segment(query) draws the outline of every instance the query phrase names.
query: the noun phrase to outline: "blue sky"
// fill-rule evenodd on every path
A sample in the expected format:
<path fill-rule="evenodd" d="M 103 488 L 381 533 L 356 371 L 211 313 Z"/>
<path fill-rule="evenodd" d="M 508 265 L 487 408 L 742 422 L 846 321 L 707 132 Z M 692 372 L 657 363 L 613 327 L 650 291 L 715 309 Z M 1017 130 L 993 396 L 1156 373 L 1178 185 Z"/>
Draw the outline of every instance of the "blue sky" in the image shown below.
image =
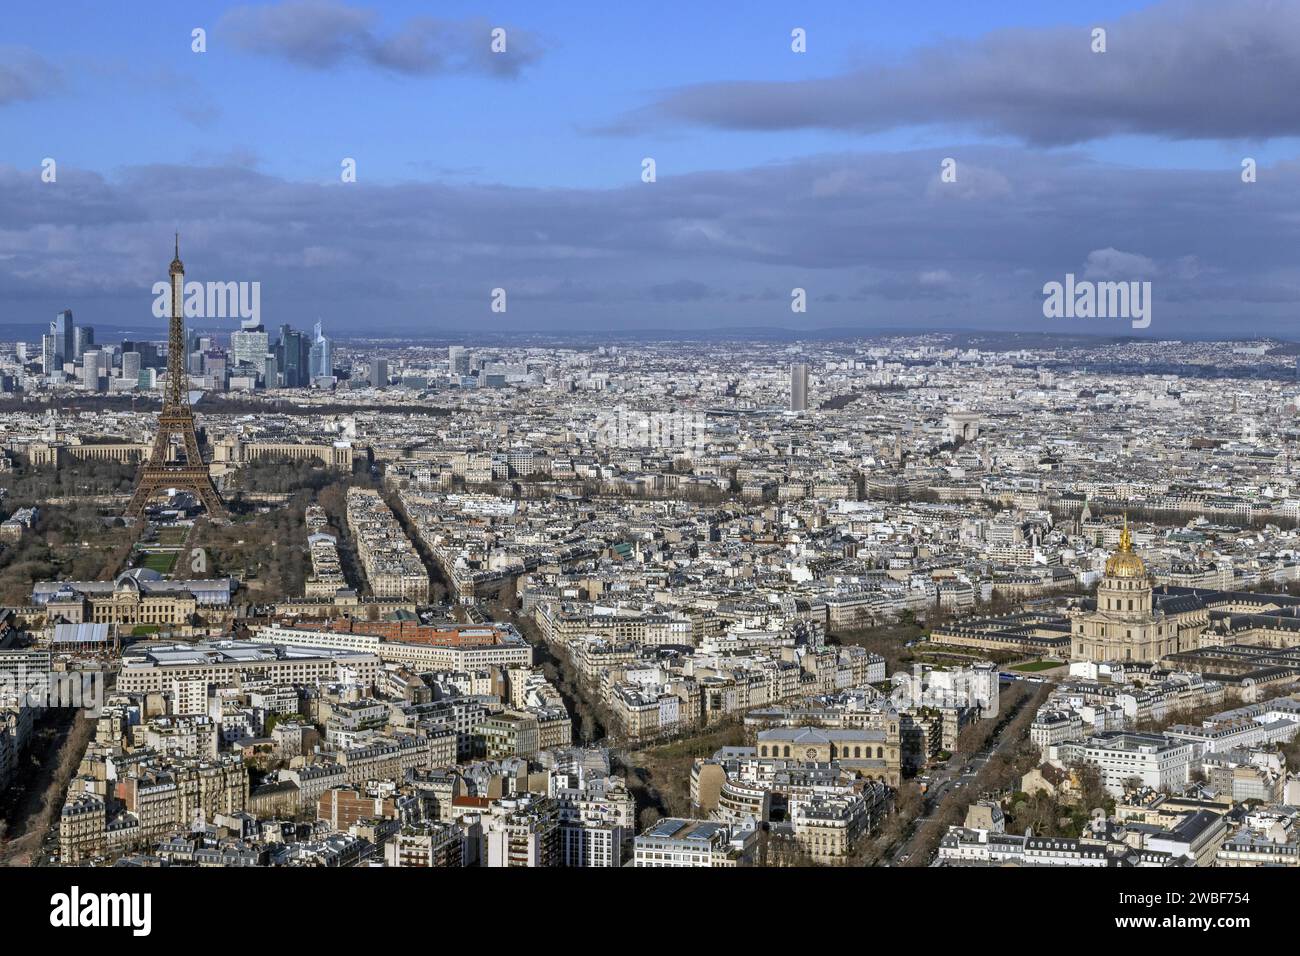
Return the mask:
<path fill-rule="evenodd" d="M 438 177 L 532 186 L 614 186 L 639 176 L 641 158 L 651 154 L 670 172 L 736 168 L 844 149 L 900 149 L 1006 138 L 959 136 L 928 126 L 867 135 L 809 130 L 772 134 L 678 130 L 618 136 L 600 135 L 593 130 L 653 98 L 656 91 L 718 79 L 795 80 L 829 75 L 855 63 L 891 58 L 932 42 L 978 37 L 1000 27 L 1097 25 L 1145 5 L 1131 0 L 1091 0 L 1085 3 L 1006 2 L 983 4 L 951 0 L 926 3 L 923 14 L 892 3 L 746 3 L 743 16 L 730 4 L 509 3 L 419 3 L 399 1 L 376 5 L 378 32 L 397 30 L 409 17 L 432 14 L 453 19 L 481 18 L 530 30 L 542 39 L 546 52 L 521 83 L 474 75 L 402 76 L 349 65 L 327 70 L 309 70 L 235 48 L 222 37 L 221 12 L 244 4 L 137 4 L 135 18 L 101 2 L 70 3 L 56 17 L 36 4 L 8 10 L 5 43 L 31 47 L 67 69 L 64 88 L 57 95 L 9 108 L 0 161 L 27 168 L 51 154 L 102 172 L 148 163 L 211 164 L 234 160 L 286 178 L 333 181 L 339 156 L 354 156 L 366 180 L 391 182 Z M 1146 166 L 1213 167 L 1240 153 L 1238 142 L 1166 143 L 1138 136 L 1090 144 L 1089 152 L 1103 159 Z M 1295 139 L 1251 146 L 1259 159 L 1295 155 Z M 796 26 L 809 31 L 808 53 L 792 54 L 789 33 Z M 190 50 L 190 30 L 209 30 L 209 52 L 198 56 Z"/>
<path fill-rule="evenodd" d="M 268 323 L 367 325 L 371 311 L 398 329 L 472 322 L 492 286 L 517 291 L 503 324 L 524 328 L 700 325 L 1050 327 L 1036 309 L 1041 283 L 1074 271 L 1153 280 L 1163 309 L 1150 334 L 1255 324 L 1260 331 L 1287 332 L 1300 287 L 1289 260 L 1275 251 L 1295 226 L 1297 16 L 1282 0 L 1233 3 L 1023 2 L 655 4 L 358 2 L 298 0 L 290 3 L 202 4 L 90 2 L 8 8 L 0 53 L 0 204 L 10 235 L 0 243 L 0 321 L 71 305 L 109 324 L 134 320 L 173 227 L 182 229 L 194 278 L 261 280 Z M 946 155 L 969 167 L 956 211 L 926 181 Z M 507 28 L 509 65 L 481 54 L 494 25 Z M 806 286 L 816 307 L 799 317 L 782 308 L 793 285 Z M 1237 167 L 1247 155 L 1265 172 L 1244 194 Z M 1108 28 L 1105 57 L 1086 54 L 1090 27 Z M 38 184 L 42 158 L 58 160 L 58 184 Z M 358 183 L 339 184 L 340 158 L 357 159 Z M 807 30 L 808 53 L 790 52 L 791 28 Z M 659 182 L 639 181 L 644 156 L 656 158 Z M 208 30 L 206 54 L 190 51 L 192 28 Z"/>

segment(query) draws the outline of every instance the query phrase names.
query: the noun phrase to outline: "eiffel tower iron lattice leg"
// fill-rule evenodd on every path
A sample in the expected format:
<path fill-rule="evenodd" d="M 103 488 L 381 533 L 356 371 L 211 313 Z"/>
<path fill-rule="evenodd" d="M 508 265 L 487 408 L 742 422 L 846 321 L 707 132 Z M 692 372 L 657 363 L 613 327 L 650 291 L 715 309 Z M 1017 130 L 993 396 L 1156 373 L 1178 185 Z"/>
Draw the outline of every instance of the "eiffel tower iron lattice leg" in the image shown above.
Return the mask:
<path fill-rule="evenodd" d="M 142 464 L 135 489 L 127 509 L 127 515 L 139 516 L 152 497 L 168 489 L 172 488 L 192 492 L 212 518 L 219 519 L 225 516 L 224 506 L 199 451 L 192 417 L 186 407 L 180 413 L 165 411 L 160 415 L 158 431 L 148 460 Z M 186 463 L 169 463 L 168 459 L 173 437 L 179 437 L 184 444 Z"/>

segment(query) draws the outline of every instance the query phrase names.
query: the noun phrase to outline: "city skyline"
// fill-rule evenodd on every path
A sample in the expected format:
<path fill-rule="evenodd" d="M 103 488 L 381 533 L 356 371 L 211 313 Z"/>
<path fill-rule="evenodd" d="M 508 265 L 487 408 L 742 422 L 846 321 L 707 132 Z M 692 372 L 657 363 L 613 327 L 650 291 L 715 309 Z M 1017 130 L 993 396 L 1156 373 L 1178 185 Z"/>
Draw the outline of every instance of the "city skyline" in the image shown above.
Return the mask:
<path fill-rule="evenodd" d="M 786 923 L 853 891 L 867 911 L 955 946 L 954 902 L 1018 940 L 1160 928 L 1228 934 L 1289 925 L 1287 869 L 1300 870 L 1300 324 L 1300 109 L 1300 4 L 1292 0 L 937 0 L 920 8 L 849 2 L 631 5 L 402 0 L 217 0 L 203 5 L 72 3 L 8 10 L 0 50 L 0 234 L 0 874 L 1 927 L 184 941 L 202 924 L 257 940 L 370 947 L 426 912 L 445 928 L 498 938 L 508 909 L 621 922 L 747 946 L 746 906 L 721 897 L 756 879 L 769 896 L 808 876 Z M 472 869 L 552 870 L 468 895 Z M 668 911 L 678 886 L 634 870 L 669 868 L 709 888 Z"/>

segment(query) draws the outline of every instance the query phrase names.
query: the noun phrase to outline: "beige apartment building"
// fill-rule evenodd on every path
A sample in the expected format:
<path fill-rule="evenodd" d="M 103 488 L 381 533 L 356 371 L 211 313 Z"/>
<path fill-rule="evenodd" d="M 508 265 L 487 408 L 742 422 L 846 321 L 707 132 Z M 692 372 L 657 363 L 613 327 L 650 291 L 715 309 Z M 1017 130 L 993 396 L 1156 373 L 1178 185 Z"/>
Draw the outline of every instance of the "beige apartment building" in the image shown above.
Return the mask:
<path fill-rule="evenodd" d="M 425 770 L 456 765 L 456 732 L 449 730 L 436 730 L 423 735 L 403 734 L 392 737 L 382 737 L 340 750 L 336 755 L 337 763 L 344 771 L 344 782 L 350 786 L 362 786 L 370 779 L 403 779 L 408 770 Z"/>
<path fill-rule="evenodd" d="M 406 536 L 392 512 L 376 490 L 351 487 L 347 493 L 346 517 L 371 593 L 378 598 L 401 598 L 423 603 L 428 601 L 429 587 L 428 574 L 414 546 Z"/>
<path fill-rule="evenodd" d="M 66 865 L 76 865 L 102 852 L 106 845 L 106 805 L 104 799 L 92 794 L 84 793 L 71 796 L 62 808 L 59 821 L 60 861 Z"/>

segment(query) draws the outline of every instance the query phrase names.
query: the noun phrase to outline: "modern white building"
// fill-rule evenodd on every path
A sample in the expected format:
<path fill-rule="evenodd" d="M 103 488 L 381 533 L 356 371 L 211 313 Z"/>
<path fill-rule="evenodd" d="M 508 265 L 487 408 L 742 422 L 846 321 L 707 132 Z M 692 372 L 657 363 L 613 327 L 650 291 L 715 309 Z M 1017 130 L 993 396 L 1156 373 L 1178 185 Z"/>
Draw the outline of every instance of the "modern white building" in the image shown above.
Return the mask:
<path fill-rule="evenodd" d="M 717 822 L 676 818 L 664 818 L 635 838 L 634 844 L 634 867 L 734 867 L 750 864 L 758 832 L 750 828 L 734 828 Z"/>
<path fill-rule="evenodd" d="M 1077 762 L 1092 764 L 1100 770 L 1103 786 L 1115 796 L 1123 795 L 1127 782 L 1136 779 L 1144 786 L 1165 792 L 1187 783 L 1194 750 L 1191 744 L 1171 741 L 1161 735 L 1127 732 L 1112 732 L 1095 736 L 1083 741 L 1070 741 L 1052 748 L 1050 756 L 1058 762 L 1068 765 Z"/>

